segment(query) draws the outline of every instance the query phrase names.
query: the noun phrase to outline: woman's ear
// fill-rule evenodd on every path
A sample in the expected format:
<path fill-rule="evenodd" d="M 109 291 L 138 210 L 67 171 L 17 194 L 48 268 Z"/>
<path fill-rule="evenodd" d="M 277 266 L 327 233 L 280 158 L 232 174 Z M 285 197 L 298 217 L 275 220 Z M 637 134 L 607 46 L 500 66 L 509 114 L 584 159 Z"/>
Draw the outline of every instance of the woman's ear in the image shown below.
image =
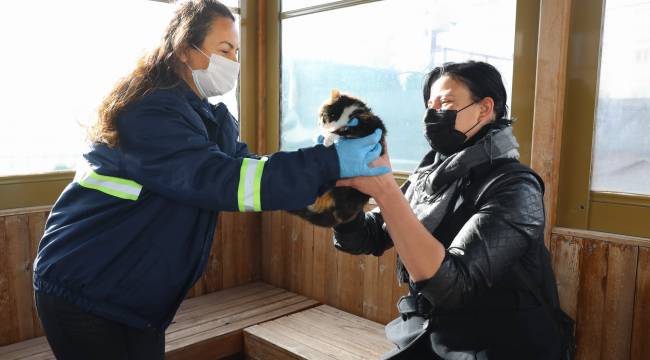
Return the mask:
<path fill-rule="evenodd" d="M 189 56 L 189 51 L 190 47 L 186 45 L 182 45 L 178 50 L 177 54 L 180 61 L 185 64 L 188 64 Z"/>
<path fill-rule="evenodd" d="M 494 100 L 490 97 L 484 97 L 479 103 L 479 107 L 480 111 L 478 120 L 481 122 L 494 120 Z"/>

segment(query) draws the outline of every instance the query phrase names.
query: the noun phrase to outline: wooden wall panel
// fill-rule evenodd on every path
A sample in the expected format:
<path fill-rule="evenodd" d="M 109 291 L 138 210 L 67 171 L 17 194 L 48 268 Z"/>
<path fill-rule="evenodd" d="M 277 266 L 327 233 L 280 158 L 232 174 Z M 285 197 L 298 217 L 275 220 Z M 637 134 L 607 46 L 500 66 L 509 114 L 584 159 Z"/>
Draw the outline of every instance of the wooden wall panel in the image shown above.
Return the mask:
<path fill-rule="evenodd" d="M 332 245 L 333 230 L 327 229 L 320 234 L 324 237 L 317 239 L 313 239 L 316 241 L 321 241 L 328 244 L 325 256 L 326 263 L 325 280 L 325 292 L 326 303 L 339 308 L 341 305 L 338 293 L 339 286 L 338 286 L 341 276 L 339 268 L 339 255 L 337 251 L 335 251 Z"/>
<path fill-rule="evenodd" d="M 34 337 L 35 333 L 32 305 L 31 267 L 32 259 L 30 252 L 30 245 L 28 215 L 21 214 L 4 217 L 4 237 L 2 253 L 2 273 L 7 285 L 2 287 L 3 293 L 1 302 L 2 312 L 5 313 L 10 322 L 1 324 L 3 338 L 0 342 L 5 343 L 13 342 L 28 338 Z"/>
<path fill-rule="evenodd" d="M 577 319 L 576 317 L 577 327 L 576 338 L 579 345 L 578 350 L 578 359 L 600 359 L 601 344 L 603 340 L 602 327 L 604 316 L 606 288 L 607 264 L 607 255 L 608 249 L 606 245 L 598 241 L 592 240 L 584 240 L 581 262 L 580 285 L 578 300 Z"/>
<path fill-rule="evenodd" d="M 5 211 L 0 215 L 0 346 L 44 335 L 33 301 L 32 276 L 33 263 L 49 211 L 43 208 L 36 210 L 32 209 Z M 241 214 L 237 213 L 223 213 L 218 222 L 218 226 L 205 273 L 186 296 L 192 297 L 259 280 L 261 272 L 261 247 L 259 242 L 261 226 L 261 215 L 252 213 Z"/>
<path fill-rule="evenodd" d="M 377 259 L 377 273 L 374 286 L 374 293 L 369 293 L 364 297 L 364 301 L 372 304 L 376 304 L 377 309 L 370 308 L 371 312 L 364 309 L 364 314 L 368 319 L 379 322 L 387 322 L 394 318 L 393 313 L 390 311 L 397 308 L 393 299 L 393 284 L 397 283 L 395 276 L 395 250 L 391 249 L 380 257 L 371 256 L 367 256 L 368 259 Z"/>
<path fill-rule="evenodd" d="M 326 297 L 327 289 L 326 285 L 327 277 L 327 255 L 330 251 L 332 245 L 331 241 L 325 241 L 328 237 L 329 229 L 318 227 L 314 227 L 313 232 L 313 237 L 312 241 L 313 245 L 313 257 L 312 291 L 311 293 L 313 298 L 322 303 L 326 303 Z M 304 225 L 308 227 L 310 225 Z"/>
<path fill-rule="evenodd" d="M 644 308 L 644 291 L 648 292 L 644 272 L 648 271 L 645 258 L 649 248 L 641 245 L 650 245 L 650 241 L 633 240 L 608 234 L 572 230 L 553 234 L 550 246 L 552 252 L 554 269 L 556 273 L 560 298 L 563 309 L 576 320 L 576 332 L 578 352 L 577 359 L 639 359 L 647 357 L 647 345 L 649 341 L 650 318 Z M 589 238 L 577 235 L 589 235 Z"/>
<path fill-rule="evenodd" d="M 576 318 L 578 301 L 578 293 L 580 277 L 580 262 L 581 240 L 566 236 L 553 234 L 551 242 L 551 249 L 552 253 L 553 267 L 556 277 L 560 302 L 562 309 L 574 319 Z"/>
<path fill-rule="evenodd" d="M 282 213 L 277 211 L 264 214 L 262 221 L 263 225 L 262 244 L 262 264 L 263 268 L 262 275 L 262 279 L 266 282 L 284 287 L 284 271 L 283 267 L 284 259 L 284 245 L 282 229 Z"/>
<path fill-rule="evenodd" d="M 14 308 L 12 294 L 12 272 L 10 266 L 10 258 L 6 256 L 9 252 L 6 236 L 5 218 L 0 216 L 0 346 L 8 344 L 16 341 L 13 333 L 17 323 L 16 316 L 16 312 L 12 310 Z"/>
<path fill-rule="evenodd" d="M 188 293 L 187 298 L 201 295 L 237 286 L 261 279 L 261 250 L 260 243 L 261 215 L 254 213 L 234 213 L 222 212 L 219 217 L 210 255 L 203 275 Z"/>
<path fill-rule="evenodd" d="M 365 280 L 363 264 L 365 264 L 364 256 L 357 256 L 341 252 L 337 252 L 339 262 L 337 275 L 338 277 L 337 286 L 338 284 L 339 305 L 342 310 L 355 314 L 363 314 L 364 279 Z"/>
<path fill-rule="evenodd" d="M 285 288 L 354 314 L 385 324 L 397 316 L 395 303 L 399 297 L 407 292 L 407 286 L 398 287 L 395 272 L 396 257 L 394 249 L 389 250 L 382 257 L 368 256 L 356 256 L 338 251 L 334 248 L 332 241 L 332 230 L 314 226 L 295 216 L 282 212 L 272 212 L 263 215 L 262 249 L 264 254 L 262 261 L 262 278 L 273 285 Z M 284 269 L 285 274 L 277 274 Z M 281 258 L 285 263 L 278 264 Z"/>
<path fill-rule="evenodd" d="M 646 248 L 640 247 L 639 250 L 635 301 L 634 310 L 634 319 L 632 339 L 631 354 L 630 359 L 635 360 L 650 359 L 650 248 Z"/>
<path fill-rule="evenodd" d="M 604 306 L 604 316 L 602 326 L 603 341 L 601 345 L 601 359 L 608 360 L 629 359 L 633 320 L 633 312 L 638 254 L 638 247 L 615 244 L 607 244 L 608 248 L 606 287 L 606 292 Z"/>

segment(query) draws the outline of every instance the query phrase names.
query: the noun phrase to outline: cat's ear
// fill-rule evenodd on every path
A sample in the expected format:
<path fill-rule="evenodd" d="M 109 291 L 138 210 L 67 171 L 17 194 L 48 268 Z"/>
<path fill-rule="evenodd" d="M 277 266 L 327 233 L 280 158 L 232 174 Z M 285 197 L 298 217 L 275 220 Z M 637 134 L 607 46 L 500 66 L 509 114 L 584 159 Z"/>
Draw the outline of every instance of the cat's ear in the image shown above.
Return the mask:
<path fill-rule="evenodd" d="M 337 100 L 341 95 L 338 89 L 332 89 L 330 96 L 330 100 L 333 102 Z"/>

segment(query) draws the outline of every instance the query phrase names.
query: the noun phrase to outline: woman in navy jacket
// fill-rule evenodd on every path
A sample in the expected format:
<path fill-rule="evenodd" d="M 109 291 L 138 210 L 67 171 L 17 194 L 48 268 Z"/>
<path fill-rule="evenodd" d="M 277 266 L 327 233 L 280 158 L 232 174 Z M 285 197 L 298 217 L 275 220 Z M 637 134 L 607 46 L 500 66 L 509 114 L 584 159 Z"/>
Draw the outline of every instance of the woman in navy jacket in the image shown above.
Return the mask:
<path fill-rule="evenodd" d="M 387 168 L 369 168 L 368 164 L 380 154 L 379 133 L 360 139 L 342 141 L 331 147 L 317 146 L 292 152 L 280 152 L 264 158 L 250 154 L 246 145 L 238 141 L 239 125 L 223 104 L 211 105 L 206 98 L 225 93 L 233 88 L 238 75 L 238 36 L 231 11 L 216 0 L 195 0 L 182 4 L 169 25 L 159 46 L 144 58 L 133 72 L 119 82 L 101 104 L 97 121 L 91 132 L 91 148 L 84 154 L 85 162 L 53 206 L 35 263 L 33 284 L 38 312 L 50 345 L 58 358 L 75 359 L 164 358 L 164 333 L 187 292 L 203 272 L 210 251 L 218 211 L 254 211 L 303 208 L 312 203 L 325 186 L 332 185 L 339 178 L 384 173 Z"/>

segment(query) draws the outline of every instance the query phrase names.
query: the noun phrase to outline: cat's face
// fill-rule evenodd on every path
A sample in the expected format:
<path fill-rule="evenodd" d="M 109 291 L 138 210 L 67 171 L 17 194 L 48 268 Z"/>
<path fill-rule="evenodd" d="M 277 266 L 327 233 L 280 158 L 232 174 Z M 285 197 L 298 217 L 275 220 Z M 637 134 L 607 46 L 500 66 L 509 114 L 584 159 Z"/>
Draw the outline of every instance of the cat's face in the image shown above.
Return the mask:
<path fill-rule="evenodd" d="M 362 101 L 354 97 L 342 94 L 337 90 L 333 90 L 329 100 L 322 105 L 320 113 L 320 121 L 321 133 L 325 139 L 324 144 L 328 146 L 335 142 L 338 137 L 355 138 L 362 137 L 370 134 L 378 128 L 383 129 L 383 136 L 386 132 L 385 126 L 380 118 L 373 114 L 370 108 Z M 359 125 L 353 126 L 347 126 L 352 119 L 357 119 Z"/>

